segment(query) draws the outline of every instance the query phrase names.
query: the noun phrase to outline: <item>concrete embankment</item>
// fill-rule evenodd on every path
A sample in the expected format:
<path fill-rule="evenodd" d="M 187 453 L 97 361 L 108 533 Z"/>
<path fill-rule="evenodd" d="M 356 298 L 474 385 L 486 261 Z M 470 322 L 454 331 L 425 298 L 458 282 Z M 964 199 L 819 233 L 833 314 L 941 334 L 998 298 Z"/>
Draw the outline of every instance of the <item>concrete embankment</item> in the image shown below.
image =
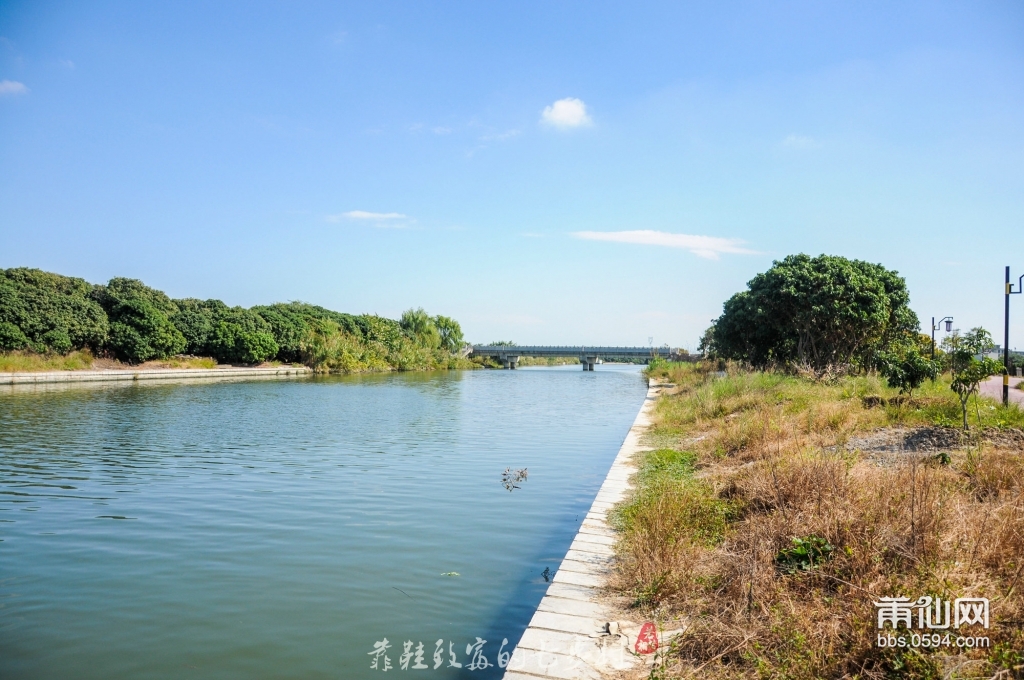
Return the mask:
<path fill-rule="evenodd" d="M 6 373 L 0 373 L 0 385 L 10 386 L 21 385 L 50 385 L 101 382 L 116 382 L 135 381 L 243 378 L 284 378 L 311 375 L 310 369 L 303 367 L 280 367 L 258 368 L 232 367 L 209 369 L 162 369 L 130 370 L 96 370 Z"/>
<path fill-rule="evenodd" d="M 614 609 L 602 597 L 602 590 L 613 567 L 616 534 L 608 523 L 608 514 L 615 504 L 625 499 L 631 488 L 630 478 L 637 471 L 633 461 L 637 452 L 649 450 L 641 446 L 641 438 L 650 425 L 656 399 L 664 387 L 651 383 L 643 404 L 617 455 L 599 492 L 528 627 L 514 652 L 504 675 L 505 680 L 535 680 L 539 678 L 596 679 L 638 666 L 641 662 L 631 651 L 636 640 L 627 635 L 608 634 L 608 624 L 615 619 Z"/>

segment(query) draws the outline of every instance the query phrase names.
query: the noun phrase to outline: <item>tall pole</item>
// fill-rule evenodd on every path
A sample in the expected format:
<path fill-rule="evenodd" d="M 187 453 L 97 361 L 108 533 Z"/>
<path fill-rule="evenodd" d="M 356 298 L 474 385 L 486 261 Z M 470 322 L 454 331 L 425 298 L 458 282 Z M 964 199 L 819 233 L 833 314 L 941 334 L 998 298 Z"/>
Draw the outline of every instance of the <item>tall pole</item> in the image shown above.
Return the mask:
<path fill-rule="evenodd" d="M 1004 322 L 1004 368 L 1002 392 L 1002 402 L 1004 406 L 1008 406 L 1009 396 L 1009 322 L 1010 296 L 1012 289 L 1010 281 L 1010 267 L 1006 265 L 1005 272 L 1005 288 L 1004 295 L 1005 299 Z"/>
<path fill-rule="evenodd" d="M 931 330 L 931 360 L 934 361 L 935 357 L 935 319 L 936 318 L 932 317 Z"/>

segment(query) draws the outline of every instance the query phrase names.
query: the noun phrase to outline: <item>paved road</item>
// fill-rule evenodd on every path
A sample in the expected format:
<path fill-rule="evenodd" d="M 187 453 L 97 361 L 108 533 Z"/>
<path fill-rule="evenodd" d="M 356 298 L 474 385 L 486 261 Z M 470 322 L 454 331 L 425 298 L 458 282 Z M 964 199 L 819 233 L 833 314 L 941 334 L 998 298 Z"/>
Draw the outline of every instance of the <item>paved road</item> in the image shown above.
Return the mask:
<path fill-rule="evenodd" d="M 980 395 L 990 397 L 1000 402 L 1002 398 L 1002 376 L 998 375 L 990 378 L 981 384 L 980 389 Z M 1009 395 L 1010 400 L 1024 406 L 1024 391 L 1016 388 L 1017 384 L 1021 382 L 1024 378 L 1015 377 L 1011 377 Z"/>

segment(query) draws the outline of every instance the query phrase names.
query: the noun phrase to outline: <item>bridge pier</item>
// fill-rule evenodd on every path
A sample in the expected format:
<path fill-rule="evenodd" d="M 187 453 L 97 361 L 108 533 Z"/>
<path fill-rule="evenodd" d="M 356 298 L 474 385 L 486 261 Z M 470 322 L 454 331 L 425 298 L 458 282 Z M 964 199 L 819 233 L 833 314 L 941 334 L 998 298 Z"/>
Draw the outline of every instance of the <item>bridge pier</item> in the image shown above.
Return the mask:
<path fill-rule="evenodd" d="M 594 367 L 597 360 L 597 356 L 584 356 L 580 358 L 583 371 L 594 371 Z"/>
<path fill-rule="evenodd" d="M 505 370 L 515 370 L 518 366 L 519 356 L 512 356 L 506 355 L 501 357 Z"/>

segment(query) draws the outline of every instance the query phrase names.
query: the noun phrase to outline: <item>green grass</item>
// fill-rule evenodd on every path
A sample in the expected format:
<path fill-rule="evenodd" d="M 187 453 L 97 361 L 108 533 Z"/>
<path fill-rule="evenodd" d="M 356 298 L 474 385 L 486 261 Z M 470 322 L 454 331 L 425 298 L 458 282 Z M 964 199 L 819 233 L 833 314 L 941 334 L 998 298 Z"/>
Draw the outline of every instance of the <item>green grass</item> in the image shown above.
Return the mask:
<path fill-rule="evenodd" d="M 702 364 L 658 362 L 648 369 L 649 376 L 677 383 L 687 395 L 685 399 L 661 400 L 658 405 L 659 429 L 664 433 L 684 433 L 723 417 L 734 417 L 776 406 L 786 415 L 820 411 L 823 406 L 831 404 L 834 418 L 842 419 L 842 414 L 834 411 L 862 410 L 867 400 L 875 400 L 877 417 L 857 417 L 852 429 L 867 429 L 891 425 L 961 427 L 962 414 L 958 396 L 950 389 L 951 377 L 946 373 L 934 381 L 928 381 L 911 395 L 900 395 L 897 389 L 888 387 L 879 376 L 872 374 L 845 377 L 828 384 L 785 373 L 745 371 L 730 366 L 723 377 Z M 1024 410 L 1016 403 L 1005 406 L 989 397 L 971 397 L 967 418 L 971 427 L 1024 428 Z M 836 423 L 818 423 L 834 428 Z"/>

